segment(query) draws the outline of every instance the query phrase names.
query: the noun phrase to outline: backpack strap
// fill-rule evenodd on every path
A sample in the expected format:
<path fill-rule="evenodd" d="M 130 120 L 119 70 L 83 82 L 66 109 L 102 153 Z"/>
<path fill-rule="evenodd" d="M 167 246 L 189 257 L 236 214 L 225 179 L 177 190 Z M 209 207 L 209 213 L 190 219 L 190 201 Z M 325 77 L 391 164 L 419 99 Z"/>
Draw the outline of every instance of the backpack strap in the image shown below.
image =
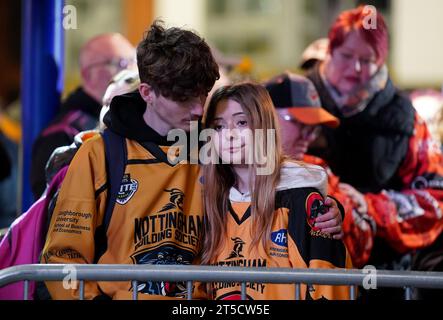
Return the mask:
<path fill-rule="evenodd" d="M 103 222 L 105 231 L 107 231 L 109 224 L 120 188 L 126 165 L 127 159 L 127 148 L 125 138 L 108 129 L 105 129 L 102 135 L 105 143 L 105 151 L 108 192 L 105 209 L 105 214 Z"/>
<path fill-rule="evenodd" d="M 125 138 L 115 133 L 109 129 L 105 129 L 103 133 L 101 134 L 105 145 L 105 163 L 106 167 L 108 192 L 106 200 L 105 211 L 102 225 L 97 228 L 95 234 L 95 255 L 94 262 L 97 263 L 99 259 L 107 249 L 107 237 L 106 235 L 113 212 L 124 174 L 127 161 L 127 148 Z"/>

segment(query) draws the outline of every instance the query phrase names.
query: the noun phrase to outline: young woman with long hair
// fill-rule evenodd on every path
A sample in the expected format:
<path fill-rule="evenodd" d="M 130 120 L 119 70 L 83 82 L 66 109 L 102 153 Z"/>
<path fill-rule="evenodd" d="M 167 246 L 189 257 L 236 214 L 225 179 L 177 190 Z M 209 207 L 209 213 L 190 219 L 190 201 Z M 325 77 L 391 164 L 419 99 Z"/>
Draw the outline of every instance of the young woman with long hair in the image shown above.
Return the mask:
<path fill-rule="evenodd" d="M 350 265 L 346 249 L 342 242 L 316 226 L 316 219 L 324 214 L 339 213 L 339 204 L 327 195 L 327 176 L 323 168 L 290 160 L 282 154 L 278 128 L 278 121 L 271 98 L 265 88 L 258 84 L 245 83 L 219 88 L 212 97 L 204 118 L 206 127 L 214 130 L 212 137 L 212 159 L 217 161 L 204 165 L 203 170 L 205 216 L 205 231 L 202 264 L 226 266 L 300 268 L 344 268 Z M 247 283 L 247 295 L 249 299 L 295 299 L 295 286 L 287 284 L 259 284 Z M 349 299 L 349 288 L 340 286 L 301 286 L 301 299 Z M 240 283 L 211 283 L 205 288 L 213 299 L 234 299 L 240 297 Z"/>

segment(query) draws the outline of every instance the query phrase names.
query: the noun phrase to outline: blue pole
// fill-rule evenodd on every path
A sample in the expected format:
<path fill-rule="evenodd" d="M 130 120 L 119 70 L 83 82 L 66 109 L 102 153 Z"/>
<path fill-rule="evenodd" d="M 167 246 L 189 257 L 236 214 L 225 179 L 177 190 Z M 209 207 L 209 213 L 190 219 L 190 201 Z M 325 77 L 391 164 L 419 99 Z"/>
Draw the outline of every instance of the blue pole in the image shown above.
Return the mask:
<path fill-rule="evenodd" d="M 63 88 L 64 45 L 63 12 L 64 0 L 22 0 L 22 77 L 21 92 L 23 137 L 22 167 L 22 205 L 21 212 L 26 211 L 34 201 L 30 185 L 30 168 L 33 142 L 41 131 L 50 121 L 54 116 L 60 104 L 60 99 Z"/>

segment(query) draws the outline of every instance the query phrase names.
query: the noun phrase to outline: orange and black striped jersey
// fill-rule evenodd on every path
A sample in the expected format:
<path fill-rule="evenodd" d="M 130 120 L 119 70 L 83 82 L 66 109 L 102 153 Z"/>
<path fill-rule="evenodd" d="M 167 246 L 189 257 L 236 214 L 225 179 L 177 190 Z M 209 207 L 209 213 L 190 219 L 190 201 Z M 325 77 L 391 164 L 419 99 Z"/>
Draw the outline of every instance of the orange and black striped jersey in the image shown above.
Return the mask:
<path fill-rule="evenodd" d="M 410 137 L 406 155 L 397 173 L 401 188 L 396 190 L 384 190 L 379 193 L 366 193 L 365 198 L 368 205 L 368 213 L 375 221 L 377 225 L 377 236 L 387 240 L 390 245 L 398 252 L 402 253 L 423 248 L 432 244 L 443 231 L 443 156 L 439 146 L 433 139 L 424 121 L 419 115 L 415 113 L 414 126 L 414 135 Z"/>
<path fill-rule="evenodd" d="M 351 268 L 351 262 L 344 244 L 338 240 L 333 240 L 329 234 L 322 233 L 313 226 L 313 220 L 321 211 L 324 197 L 319 189 L 307 186 L 295 188 L 288 185 L 282 188 L 277 188 L 276 197 L 276 207 L 272 224 L 271 232 L 266 249 L 260 244 L 256 247 L 251 247 L 251 242 L 254 223 L 250 207 L 250 198 L 242 196 L 238 191 L 232 188 L 230 194 L 229 212 L 227 214 L 227 224 L 226 233 L 221 251 L 213 259 L 213 264 L 220 266 L 233 266 L 275 268 Z M 291 284 L 246 283 L 247 298 L 260 300 L 295 299 L 295 285 Z M 301 299 L 349 299 L 349 287 L 337 286 L 301 285 Z M 229 300 L 239 299 L 241 295 L 241 283 L 217 283 L 208 284 L 206 290 L 211 293 L 209 298 Z"/>
<path fill-rule="evenodd" d="M 328 175 L 328 194 L 339 200 L 345 209 L 345 218 L 343 223 L 344 241 L 351 255 L 354 266 L 363 267 L 368 261 L 371 255 L 376 236 L 385 240 L 397 253 L 404 253 L 427 247 L 433 243 L 443 230 L 443 215 L 442 211 L 443 193 L 443 155 L 437 143 L 433 140 L 425 123 L 419 116 L 415 114 L 414 130 L 415 134 L 410 137 L 406 156 L 398 170 L 398 177 L 400 188 L 396 190 L 391 189 L 383 190 L 378 193 L 367 193 L 363 194 L 367 207 L 367 212 L 358 212 L 357 207 L 352 198 L 339 188 L 340 181 L 338 177 L 332 173 L 326 162 L 319 158 L 312 156 L 305 156 L 303 160 L 308 163 L 314 164 L 324 167 Z"/>
<path fill-rule="evenodd" d="M 375 220 L 366 212 L 362 212 L 359 209 L 359 204 L 355 202 L 353 198 L 340 189 L 340 180 L 338 176 L 334 175 L 324 160 L 317 157 L 309 155 L 305 155 L 303 161 L 310 164 L 314 164 L 324 168 L 328 176 L 328 194 L 340 202 L 344 209 L 343 228 L 344 236 L 343 240 L 350 255 L 354 267 L 359 268 L 363 267 L 367 262 L 371 254 L 373 246 L 376 229 Z"/>
<path fill-rule="evenodd" d="M 353 116 L 344 117 L 324 83 L 321 68 L 315 68 L 308 76 L 314 83 L 321 99 L 322 107 L 341 120 L 339 128 L 322 128 L 322 145 L 311 146 L 309 152 L 324 159 L 341 181 L 349 184 L 363 194 L 367 205 L 367 214 L 375 222 L 376 228 L 372 233 L 364 232 L 369 241 L 361 241 L 359 235 L 360 231 L 354 228 L 361 220 L 357 214 L 348 229 L 355 241 L 368 244 L 359 255 L 359 265 L 364 264 L 368 258 L 371 264 L 394 267 L 394 260 L 400 260 L 403 254 L 426 248 L 433 244 L 443 233 L 443 157 L 439 146 L 433 139 L 425 122 L 416 112 L 410 100 L 396 88 L 389 77 L 385 87 L 377 92 L 369 101 L 365 110 Z M 344 227 L 346 233 L 346 219 Z"/>

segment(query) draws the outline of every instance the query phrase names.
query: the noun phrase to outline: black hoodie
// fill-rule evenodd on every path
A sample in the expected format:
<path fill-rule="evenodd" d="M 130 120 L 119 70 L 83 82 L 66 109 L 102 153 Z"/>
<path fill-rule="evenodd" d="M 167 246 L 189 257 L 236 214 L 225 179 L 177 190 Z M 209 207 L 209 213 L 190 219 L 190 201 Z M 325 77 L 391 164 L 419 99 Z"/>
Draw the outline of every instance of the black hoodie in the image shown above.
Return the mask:
<path fill-rule="evenodd" d="M 114 97 L 111 102 L 110 106 L 110 110 L 105 116 L 103 120 L 106 126 L 111 130 L 121 136 L 137 142 L 163 162 L 168 162 L 167 156 L 160 146 L 165 146 L 177 145 L 178 140 L 168 141 L 166 136 L 162 136 L 145 123 L 143 116 L 146 109 L 146 103 L 137 90 L 130 93 Z M 187 150 L 186 158 L 190 160 L 191 151 L 195 147 L 200 148 L 203 142 L 197 142 L 200 144 L 196 146 L 191 145 L 190 132 L 186 132 Z M 197 130 L 201 130 L 201 123 L 200 121 Z"/>
<path fill-rule="evenodd" d="M 172 144 L 175 142 L 167 141 L 167 137 L 162 136 L 145 123 L 143 116 L 146 109 L 146 102 L 143 100 L 138 91 L 134 91 L 130 93 L 114 97 L 111 102 L 110 110 L 104 118 L 104 122 L 107 127 L 114 132 L 124 137 L 141 143 L 144 142 L 152 142 L 158 145 L 167 146 Z"/>

